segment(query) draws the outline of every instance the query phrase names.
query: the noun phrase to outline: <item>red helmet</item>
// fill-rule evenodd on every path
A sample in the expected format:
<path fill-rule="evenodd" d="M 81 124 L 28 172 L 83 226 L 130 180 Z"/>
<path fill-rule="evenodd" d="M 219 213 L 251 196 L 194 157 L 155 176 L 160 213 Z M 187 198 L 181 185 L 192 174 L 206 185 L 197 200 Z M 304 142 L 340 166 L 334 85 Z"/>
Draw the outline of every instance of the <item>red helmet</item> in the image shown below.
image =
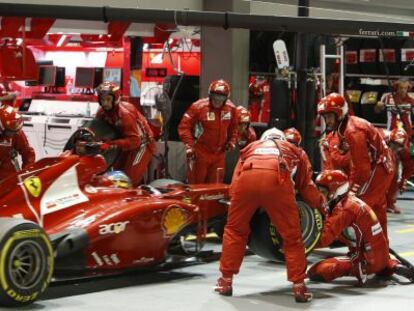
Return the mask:
<path fill-rule="evenodd" d="M 0 108 L 0 129 L 3 133 L 7 131 L 14 132 L 16 132 L 20 130 L 23 126 L 23 119 L 21 115 L 14 110 L 11 106 L 6 106 L 8 107 Z"/>
<path fill-rule="evenodd" d="M 317 110 L 318 114 L 322 114 L 331 112 L 335 113 L 338 118 L 338 120 L 342 120 L 348 112 L 348 105 L 343 96 L 337 93 L 331 93 L 320 100 L 317 106 Z"/>
<path fill-rule="evenodd" d="M 328 191 L 328 200 L 332 200 L 345 193 L 348 192 L 349 186 L 348 177 L 343 171 L 339 170 L 325 170 L 320 173 L 317 177 L 315 181 L 317 186 L 326 188 Z"/>
<path fill-rule="evenodd" d="M 238 106 L 236 109 L 236 118 L 239 124 L 240 123 L 250 123 L 251 121 L 251 115 L 249 111 L 245 108 L 241 106 Z"/>
<path fill-rule="evenodd" d="M 110 82 L 106 81 L 99 85 L 97 89 L 98 99 L 100 103 L 101 99 L 101 96 L 108 95 L 112 95 L 114 99 L 114 103 L 117 103 L 119 100 L 121 95 L 121 91 L 119 86 L 118 86 L 112 82 Z"/>
<path fill-rule="evenodd" d="M 252 98 L 260 98 L 264 96 L 263 88 L 257 84 L 253 83 L 250 83 L 249 88 L 249 97 Z"/>
<path fill-rule="evenodd" d="M 212 81 L 209 87 L 208 92 L 209 95 L 213 94 L 219 94 L 224 96 L 229 97 L 230 93 L 230 85 L 224 80 L 221 79 L 219 80 Z"/>
<path fill-rule="evenodd" d="M 286 138 L 286 140 L 298 146 L 300 145 L 302 139 L 301 135 L 297 129 L 293 128 L 289 128 L 285 130 L 284 131 Z"/>
<path fill-rule="evenodd" d="M 408 143 L 409 137 L 408 139 L 408 135 L 404 129 L 396 128 L 392 130 L 389 136 L 389 141 L 395 143 L 399 145 L 404 146 Z"/>

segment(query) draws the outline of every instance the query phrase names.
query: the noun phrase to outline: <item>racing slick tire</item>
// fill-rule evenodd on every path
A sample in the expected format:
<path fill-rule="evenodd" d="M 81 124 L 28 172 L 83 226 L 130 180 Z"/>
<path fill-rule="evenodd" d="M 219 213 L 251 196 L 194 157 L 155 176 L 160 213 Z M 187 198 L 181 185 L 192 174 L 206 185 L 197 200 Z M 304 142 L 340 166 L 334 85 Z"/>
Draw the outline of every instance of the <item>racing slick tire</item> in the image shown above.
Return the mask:
<path fill-rule="evenodd" d="M 282 249 L 283 242 L 275 227 L 270 223 L 270 219 L 267 214 L 263 209 L 259 209 L 253 217 L 250 224 L 251 228 L 251 232 L 248 245 L 250 250 L 251 250 L 256 254 L 266 259 L 274 261 L 284 261 L 283 247 Z M 301 224 L 302 236 L 304 243 L 306 256 L 315 248 L 315 247 L 320 237 L 323 226 L 323 221 L 321 213 L 317 210 L 310 208 L 307 204 L 302 201 L 298 200 L 297 204 L 299 212 Z"/>
<path fill-rule="evenodd" d="M 41 227 L 32 222 L 21 219 L 9 218 L 0 218 L 0 306 L 17 307 L 27 305 L 33 303 L 45 291 L 49 284 L 52 277 L 54 265 L 54 252 L 48 236 Z"/>

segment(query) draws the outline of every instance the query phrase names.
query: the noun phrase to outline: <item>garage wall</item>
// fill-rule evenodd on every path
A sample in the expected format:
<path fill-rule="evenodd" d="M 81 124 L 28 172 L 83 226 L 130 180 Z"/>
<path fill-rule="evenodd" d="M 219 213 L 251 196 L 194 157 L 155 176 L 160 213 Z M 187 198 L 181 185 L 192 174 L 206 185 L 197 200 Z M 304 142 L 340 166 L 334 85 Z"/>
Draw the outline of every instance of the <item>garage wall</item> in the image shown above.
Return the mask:
<path fill-rule="evenodd" d="M 296 1 L 291 1 L 288 3 L 278 3 L 267 1 L 251 1 L 250 10 L 251 14 L 256 14 L 267 15 L 272 14 L 284 16 L 297 16 L 298 10 L 296 3 Z"/>
<path fill-rule="evenodd" d="M 399 22 L 405 22 L 414 23 L 414 1 L 410 0 L 397 0 L 393 1 L 385 0 L 309 0 L 311 17 L 364 20 Z M 297 16 L 297 5 L 298 1 L 292 0 L 245 0 L 251 2 L 251 12 L 255 14 L 262 14 L 267 15 L 271 14 L 293 16 Z"/>

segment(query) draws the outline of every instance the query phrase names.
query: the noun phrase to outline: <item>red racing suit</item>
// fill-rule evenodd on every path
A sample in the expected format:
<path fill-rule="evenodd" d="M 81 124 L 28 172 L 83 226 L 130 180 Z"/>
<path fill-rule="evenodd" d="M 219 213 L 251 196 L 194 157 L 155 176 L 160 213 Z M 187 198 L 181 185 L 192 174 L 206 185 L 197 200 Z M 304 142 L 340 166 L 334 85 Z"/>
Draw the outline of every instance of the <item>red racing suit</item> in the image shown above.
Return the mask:
<path fill-rule="evenodd" d="M 337 132 L 329 132 L 320 142 L 321 154 L 322 162 L 322 166 L 323 170 L 334 170 L 338 169 L 341 170 L 349 176 L 351 169 L 351 157 L 349 152 L 345 152 L 341 150 L 340 141 L 339 137 Z"/>
<path fill-rule="evenodd" d="M 35 153 L 33 149 L 30 145 L 25 134 L 24 134 L 23 130 L 19 130 L 16 134 L 10 137 L 2 135 L 0 137 L 0 181 L 1 181 L 8 176 L 18 171 L 17 159 L 17 155 L 20 154 L 22 158 L 22 168 L 25 169 L 29 165 L 35 162 Z"/>
<path fill-rule="evenodd" d="M 233 177 L 230 191 L 231 195 L 231 203 L 228 213 L 228 217 L 224 232 L 222 253 L 220 261 L 220 270 L 225 278 L 238 273 L 243 259 L 246 245 L 250 230 L 250 221 L 255 212 L 259 207 L 264 208 L 283 239 L 283 248 L 286 260 L 288 275 L 288 280 L 295 283 L 303 281 L 305 277 L 306 265 L 305 252 L 301 235 L 299 215 L 295 199 L 295 191 L 292 176 L 296 170 L 296 186 L 305 202 L 314 208 L 323 208 L 324 200 L 312 180 L 309 161 L 297 147 L 286 141 L 255 141 L 242 150 Z"/>
<path fill-rule="evenodd" d="M 400 151 L 399 156 L 399 160 L 401 161 L 403 169 L 402 171 L 401 182 L 404 183 L 404 181 L 410 179 L 414 172 L 414 158 L 411 156 L 410 151 L 406 146 L 404 149 Z M 402 184 L 398 186 L 401 188 Z"/>
<path fill-rule="evenodd" d="M 113 166 L 114 170 L 123 170 L 131 179 L 133 186 L 139 185 L 151 160 L 152 156 L 155 151 L 155 144 L 152 131 L 149 126 L 145 117 L 131 104 L 126 102 L 122 102 L 114 106 L 112 110 L 108 112 L 100 108 L 96 115 L 96 119 L 102 120 L 113 126 L 119 131 L 121 138 L 106 142 L 111 146 L 115 146 L 121 151 Z"/>
<path fill-rule="evenodd" d="M 403 125 L 404 129 L 408 135 L 410 142 L 412 135 L 412 130 L 411 111 L 414 105 L 414 99 L 407 95 L 402 99 L 397 92 L 393 97 L 391 93 L 386 93 L 388 94 L 384 94 L 380 101 L 384 102 L 387 105 L 395 105 L 395 104 L 399 105 L 412 106 L 409 108 L 401 108 L 399 111 L 395 108 L 387 107 L 387 129 L 390 130 L 397 128 L 398 112 L 400 112 L 400 119 Z"/>
<path fill-rule="evenodd" d="M 350 248 L 351 252 L 349 256 L 325 259 L 315 264 L 308 270 L 308 275 L 311 279 L 329 282 L 339 277 L 351 275 L 356 277 L 361 281 L 366 274 L 380 273 L 391 274 L 394 268 L 398 262 L 390 259 L 387 239 L 384 233 L 376 215 L 372 209 L 364 202 L 351 194 L 344 197 L 335 207 L 332 213 L 325 222 L 322 234 L 317 247 L 327 247 L 340 236 L 344 229 L 348 228 L 348 232 L 352 232 L 353 237 Z"/>
<path fill-rule="evenodd" d="M 391 151 L 386 144 L 379 131 L 372 124 L 365 120 L 355 116 L 347 116 L 341 123 L 338 129 L 339 139 L 344 140 L 348 144 L 350 156 L 352 162 L 350 176 L 349 174 L 350 191 L 354 193 L 372 208 L 376 214 L 383 229 L 385 235 L 387 236 L 387 212 L 386 214 L 387 200 L 386 195 L 391 183 L 395 169 L 393 166 Z"/>
<path fill-rule="evenodd" d="M 237 140 L 237 144 L 240 150 L 242 149 L 252 142 L 258 139 L 255 132 L 253 128 L 249 126 L 243 133 L 239 134 Z"/>
<path fill-rule="evenodd" d="M 235 146 L 237 138 L 237 121 L 235 117 L 235 107 L 229 99 L 220 109 L 214 108 L 209 102 L 209 98 L 203 98 L 192 104 L 183 117 L 179 125 L 178 130 L 180 138 L 187 148 L 193 148 L 195 152 L 195 160 L 189 166 L 189 173 L 188 175 L 189 183 L 213 183 L 217 181 L 217 168 L 224 168 L 224 163 L 226 146 L 230 145 Z"/>
<path fill-rule="evenodd" d="M 392 182 L 388 191 L 387 196 L 387 207 L 392 210 L 396 203 L 397 195 L 398 190 L 402 190 L 405 182 L 407 180 L 411 177 L 414 172 L 414 159 L 411 158 L 410 151 L 406 145 L 397 156 L 393 152 L 393 159 L 395 168 L 395 172 L 393 176 Z M 398 176 L 398 167 L 400 163 L 402 166 L 402 172 L 401 176 Z"/>

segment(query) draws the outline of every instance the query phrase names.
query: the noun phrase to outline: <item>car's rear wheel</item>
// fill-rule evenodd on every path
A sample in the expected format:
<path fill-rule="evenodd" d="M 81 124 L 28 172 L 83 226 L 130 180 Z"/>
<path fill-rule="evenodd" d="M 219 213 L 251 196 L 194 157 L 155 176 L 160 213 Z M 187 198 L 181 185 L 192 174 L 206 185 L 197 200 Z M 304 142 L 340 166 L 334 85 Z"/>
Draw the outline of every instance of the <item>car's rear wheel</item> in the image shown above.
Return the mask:
<path fill-rule="evenodd" d="M 251 232 L 249 240 L 249 248 L 258 255 L 269 260 L 284 260 L 283 247 L 283 242 L 276 228 L 272 225 L 268 216 L 264 210 L 260 209 L 256 213 L 252 219 L 251 224 Z M 297 201 L 297 205 L 299 210 L 301 224 L 302 236 L 304 242 L 306 255 L 310 253 L 315 247 L 320 237 L 323 225 L 322 216 L 319 211 L 310 208 L 307 204 L 302 201 Z"/>
<path fill-rule="evenodd" d="M 54 254 L 53 249 L 48 237 L 41 227 L 34 223 L 22 219 L 0 218 L 0 247 L 1 251 L 0 256 L 0 305 L 7 306 L 21 306 L 29 304 L 37 300 L 39 296 L 48 286 L 52 277 L 54 262 Z"/>

